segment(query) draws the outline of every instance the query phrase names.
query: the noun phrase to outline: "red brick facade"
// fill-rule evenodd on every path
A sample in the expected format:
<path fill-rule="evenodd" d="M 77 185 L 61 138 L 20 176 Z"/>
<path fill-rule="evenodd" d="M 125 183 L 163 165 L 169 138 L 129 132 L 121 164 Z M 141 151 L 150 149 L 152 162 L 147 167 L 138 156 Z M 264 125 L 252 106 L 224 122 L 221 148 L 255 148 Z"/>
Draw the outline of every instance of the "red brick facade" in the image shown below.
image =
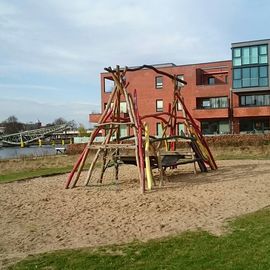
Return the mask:
<path fill-rule="evenodd" d="M 157 65 L 156 68 L 175 75 L 183 75 L 183 79 L 188 83 L 183 87 L 181 91 L 185 104 L 193 117 L 205 133 L 213 134 L 236 133 L 241 132 L 239 122 L 243 119 L 261 119 L 269 123 L 270 119 L 270 106 L 240 107 L 240 97 L 243 92 L 232 91 L 232 72 L 233 68 L 231 60 L 178 66 L 173 64 Z M 169 104 L 173 99 L 173 85 L 171 80 L 164 76 L 162 77 L 162 88 L 156 88 L 156 77 L 160 76 L 153 71 L 148 69 L 145 69 L 134 72 L 126 72 L 126 78 L 129 83 L 128 87 L 128 91 L 132 93 L 136 88 L 138 99 L 138 103 L 139 111 L 141 115 L 151 114 L 157 111 L 157 101 L 163 101 L 163 111 L 167 111 Z M 101 107 L 103 111 L 110 95 L 110 93 L 105 92 L 105 80 L 110 79 L 108 73 L 101 73 Z M 151 133 L 157 134 L 157 120 L 149 119 Z M 89 121 L 95 123 L 98 121 L 100 114 L 89 114 Z M 218 105 L 215 107 L 207 107 L 210 103 Z M 252 89 L 248 89 L 249 94 L 252 94 Z M 263 93 L 270 93 L 265 89 Z M 179 115 L 181 115 L 181 111 L 178 111 Z M 160 80 L 158 87 L 161 85 Z"/>

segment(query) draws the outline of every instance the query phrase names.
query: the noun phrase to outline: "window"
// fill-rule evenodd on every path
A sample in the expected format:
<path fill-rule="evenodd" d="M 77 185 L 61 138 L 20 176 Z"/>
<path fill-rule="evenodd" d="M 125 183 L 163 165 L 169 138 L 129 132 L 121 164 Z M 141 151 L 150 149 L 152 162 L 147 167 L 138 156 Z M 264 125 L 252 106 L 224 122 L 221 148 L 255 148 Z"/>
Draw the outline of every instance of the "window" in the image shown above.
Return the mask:
<path fill-rule="evenodd" d="M 234 49 L 233 50 L 233 66 L 241 66 L 241 48 L 236 48 Z"/>
<path fill-rule="evenodd" d="M 240 106 L 245 106 L 243 107 L 250 106 L 269 106 L 270 104 L 270 94 L 264 94 L 260 95 L 244 95 L 240 96 Z"/>
<path fill-rule="evenodd" d="M 157 137 L 162 137 L 163 133 L 162 135 L 163 131 L 162 124 L 160 123 L 156 123 L 156 133 Z"/>
<path fill-rule="evenodd" d="M 179 88 L 184 86 L 184 84 L 178 81 L 177 82 L 177 87 Z M 177 75 L 177 78 L 183 80 L 184 80 L 184 75 Z"/>
<path fill-rule="evenodd" d="M 104 78 L 104 91 L 107 93 L 112 92 L 114 88 L 115 84 L 113 80 L 108 78 Z"/>
<path fill-rule="evenodd" d="M 210 98 L 209 100 L 207 99 L 208 100 L 203 100 L 202 103 L 202 108 L 210 108 L 211 106 Z"/>
<path fill-rule="evenodd" d="M 127 125 L 120 125 L 120 137 L 126 137 L 128 135 L 127 132 Z"/>
<path fill-rule="evenodd" d="M 233 48 L 233 56 L 232 54 L 233 60 L 233 67 L 237 66 L 255 64 L 267 64 L 268 62 L 268 46 L 266 45 L 261 45 L 257 46 L 253 46 L 238 48 Z"/>
<path fill-rule="evenodd" d="M 258 62 L 258 48 L 257 46 L 252 46 L 254 47 L 251 47 L 250 52 L 251 56 L 250 54 L 250 64 L 257 64 Z"/>
<path fill-rule="evenodd" d="M 155 79 L 155 87 L 156 89 L 160 89 L 163 88 L 163 77 L 161 76 L 156 76 Z"/>
<path fill-rule="evenodd" d="M 243 88 L 254 87 L 263 87 L 268 86 L 268 66 L 258 66 L 254 67 L 251 67 L 237 68 L 233 70 L 233 88 L 240 88 L 245 87 Z"/>
<path fill-rule="evenodd" d="M 250 64 L 250 48 L 248 47 L 244 47 L 246 48 L 242 48 L 242 65 Z"/>
<path fill-rule="evenodd" d="M 227 134 L 230 132 L 229 121 L 227 120 L 221 120 L 219 121 L 202 121 L 201 124 L 202 133 L 205 134 Z"/>
<path fill-rule="evenodd" d="M 208 84 L 210 85 L 214 85 L 215 83 L 215 78 L 213 77 L 209 77 L 208 80 Z"/>
<path fill-rule="evenodd" d="M 120 102 L 120 113 L 127 113 L 127 106 L 126 102 Z"/>
<path fill-rule="evenodd" d="M 241 80 L 242 76 L 241 73 L 241 69 L 239 68 L 235 69 L 233 71 L 233 88 L 240 88 L 241 86 Z"/>
<path fill-rule="evenodd" d="M 240 132 L 247 133 L 258 133 L 256 132 L 262 133 L 265 131 L 270 131 L 270 123 L 269 119 L 240 119 Z"/>
<path fill-rule="evenodd" d="M 268 67 L 266 66 L 262 66 L 260 67 L 259 68 L 259 85 L 262 86 L 268 86 Z"/>
<path fill-rule="evenodd" d="M 159 112 L 163 112 L 163 100 L 156 100 L 156 111 Z"/>
<path fill-rule="evenodd" d="M 178 123 L 178 135 L 184 135 L 185 133 L 185 128 L 184 123 Z"/>
<path fill-rule="evenodd" d="M 210 98 L 198 99 L 197 102 L 197 108 L 201 109 L 205 109 L 222 108 L 227 108 L 228 106 L 228 98 L 226 97 L 212 97 L 214 98 Z"/>
<path fill-rule="evenodd" d="M 233 88 L 237 89 L 237 88 L 260 87 L 264 87 L 268 86 L 268 45 L 257 45 L 253 46 L 238 48 L 233 48 L 232 56 L 233 60 Z"/>
<path fill-rule="evenodd" d="M 261 45 L 259 48 L 259 62 L 260 64 L 264 64 L 268 63 L 267 51 L 268 47 L 267 45 Z"/>

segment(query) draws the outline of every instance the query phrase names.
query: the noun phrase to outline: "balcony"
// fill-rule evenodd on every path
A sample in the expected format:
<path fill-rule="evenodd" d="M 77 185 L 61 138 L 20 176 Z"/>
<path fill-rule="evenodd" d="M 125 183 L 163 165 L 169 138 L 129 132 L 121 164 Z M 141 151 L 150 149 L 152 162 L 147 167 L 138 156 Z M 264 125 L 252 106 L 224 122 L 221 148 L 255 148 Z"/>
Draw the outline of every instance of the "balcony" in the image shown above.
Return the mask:
<path fill-rule="evenodd" d="M 211 109 L 194 109 L 193 112 L 193 117 L 197 119 L 215 119 L 228 118 L 229 116 L 229 108 L 213 108 Z"/>
<path fill-rule="evenodd" d="M 256 106 L 252 107 L 235 107 L 233 110 L 233 116 L 238 118 L 245 117 L 256 117 L 258 116 L 263 117 L 265 116 L 270 117 L 270 106 Z"/>

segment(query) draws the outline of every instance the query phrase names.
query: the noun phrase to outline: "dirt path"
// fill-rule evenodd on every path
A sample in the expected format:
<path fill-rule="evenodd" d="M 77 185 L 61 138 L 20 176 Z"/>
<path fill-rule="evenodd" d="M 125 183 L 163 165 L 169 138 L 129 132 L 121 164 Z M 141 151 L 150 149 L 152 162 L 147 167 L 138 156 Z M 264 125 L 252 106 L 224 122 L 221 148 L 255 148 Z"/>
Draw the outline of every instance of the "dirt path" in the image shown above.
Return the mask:
<path fill-rule="evenodd" d="M 135 239 L 142 240 L 165 236 L 188 230 L 204 229 L 216 234 L 221 233 L 225 220 L 239 215 L 257 210 L 270 204 L 270 161 L 245 161 L 219 161 L 219 170 L 203 174 L 192 175 L 192 167 L 181 168 L 181 174 L 174 173 L 170 178 L 171 182 L 166 183 L 164 188 L 158 189 L 144 195 L 140 194 L 138 183 L 136 179 L 137 175 L 136 167 L 128 166 L 121 167 L 120 179 L 125 182 L 117 186 L 112 185 L 89 187 L 79 187 L 68 191 L 63 188 L 66 175 L 44 178 L 39 178 L 27 181 L 0 185 L 0 267 L 3 262 L 24 257 L 28 254 L 38 253 L 57 249 L 70 248 L 129 242 Z M 106 178 L 111 178 L 110 173 Z"/>

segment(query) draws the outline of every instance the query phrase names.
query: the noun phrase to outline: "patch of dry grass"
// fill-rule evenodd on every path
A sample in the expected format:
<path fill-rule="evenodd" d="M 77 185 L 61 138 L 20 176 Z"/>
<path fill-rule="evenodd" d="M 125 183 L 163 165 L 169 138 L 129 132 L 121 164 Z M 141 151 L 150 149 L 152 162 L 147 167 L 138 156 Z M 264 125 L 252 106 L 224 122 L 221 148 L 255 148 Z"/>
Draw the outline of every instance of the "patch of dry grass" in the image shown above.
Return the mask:
<path fill-rule="evenodd" d="M 58 168 L 62 167 L 73 166 L 77 159 L 78 159 L 78 155 L 59 155 L 57 156 L 47 156 L 31 158 L 16 159 L 0 161 L 0 169 L 1 173 L 0 174 L 5 174 L 13 172 L 25 171 L 28 170 L 30 171 L 38 169 L 49 168 Z"/>
<path fill-rule="evenodd" d="M 211 151 L 212 151 L 215 158 L 219 160 L 223 160 L 242 159 L 270 159 L 270 145 L 261 145 L 259 146 L 251 145 L 249 146 L 241 146 L 235 147 L 231 146 L 221 147 L 216 147 L 210 146 Z"/>

